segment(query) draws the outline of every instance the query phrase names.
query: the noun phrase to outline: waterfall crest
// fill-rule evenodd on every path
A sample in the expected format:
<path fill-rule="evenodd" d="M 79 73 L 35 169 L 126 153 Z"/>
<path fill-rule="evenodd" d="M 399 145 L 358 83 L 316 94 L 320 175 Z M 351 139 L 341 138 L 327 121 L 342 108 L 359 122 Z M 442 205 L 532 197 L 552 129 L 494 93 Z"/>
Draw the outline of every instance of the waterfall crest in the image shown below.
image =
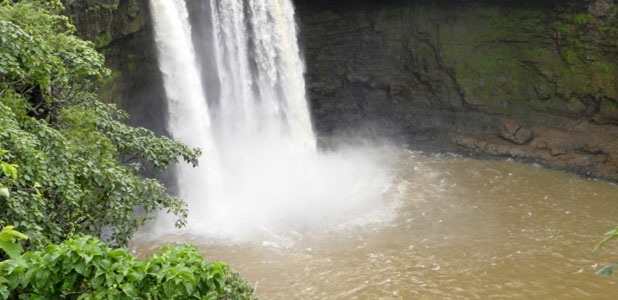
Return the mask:
<path fill-rule="evenodd" d="M 218 111 L 220 131 L 226 135 L 245 139 L 249 138 L 286 139 L 288 144 L 298 150 L 315 151 L 315 141 L 305 97 L 305 86 L 303 76 L 304 69 L 301 61 L 297 44 L 293 7 L 289 1 L 273 0 L 222 0 L 210 1 L 215 41 L 214 49 L 221 88 L 221 97 Z"/>

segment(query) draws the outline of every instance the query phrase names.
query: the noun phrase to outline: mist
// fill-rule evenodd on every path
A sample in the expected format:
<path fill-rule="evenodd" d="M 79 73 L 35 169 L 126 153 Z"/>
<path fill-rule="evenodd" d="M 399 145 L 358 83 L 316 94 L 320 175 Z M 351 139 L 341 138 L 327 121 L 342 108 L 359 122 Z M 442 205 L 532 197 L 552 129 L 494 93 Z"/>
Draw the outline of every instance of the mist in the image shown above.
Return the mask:
<path fill-rule="evenodd" d="M 290 1 L 249 2 L 236 0 L 204 1 L 199 33 L 192 29 L 184 1 L 150 0 L 160 66 L 167 98 L 167 129 L 172 137 L 192 147 L 200 147 L 204 153 L 197 169 L 182 163 L 175 168 L 178 195 L 188 202 L 189 215 L 187 227 L 180 230 L 174 229 L 175 216 L 163 214 L 142 233 L 152 238 L 170 234 L 186 234 L 232 240 L 242 240 L 252 236 L 294 234 L 305 231 L 327 231 L 385 221 L 395 215 L 382 199 L 391 182 L 390 166 L 394 152 L 391 147 L 362 144 L 354 146 L 343 144 L 322 151 L 318 150 L 305 97 L 304 68 L 298 49 L 293 7 Z"/>

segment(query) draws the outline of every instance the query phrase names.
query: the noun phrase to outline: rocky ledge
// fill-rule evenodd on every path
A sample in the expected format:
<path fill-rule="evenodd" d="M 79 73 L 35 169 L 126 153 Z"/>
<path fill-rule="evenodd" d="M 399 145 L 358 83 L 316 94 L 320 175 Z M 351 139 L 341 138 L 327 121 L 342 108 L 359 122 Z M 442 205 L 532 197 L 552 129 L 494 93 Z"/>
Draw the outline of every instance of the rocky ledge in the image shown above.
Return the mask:
<path fill-rule="evenodd" d="M 527 128 L 519 125 L 511 119 L 507 119 L 502 122 L 500 128 L 496 128 L 495 134 L 458 134 L 453 137 L 453 142 L 479 154 L 507 157 L 536 162 L 549 167 L 570 170 L 582 175 L 615 180 L 618 173 L 618 127 L 610 125 L 598 125 L 585 121 L 574 121 L 561 127 L 550 127 L 538 126 Z"/>

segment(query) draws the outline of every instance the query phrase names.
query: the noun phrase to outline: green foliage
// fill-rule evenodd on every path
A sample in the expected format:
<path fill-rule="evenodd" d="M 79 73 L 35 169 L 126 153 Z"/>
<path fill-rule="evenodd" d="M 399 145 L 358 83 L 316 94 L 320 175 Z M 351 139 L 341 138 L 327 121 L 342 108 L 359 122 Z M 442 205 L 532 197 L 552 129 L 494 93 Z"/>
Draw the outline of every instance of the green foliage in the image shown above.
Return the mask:
<path fill-rule="evenodd" d="M 82 40 L 74 35 L 74 28 L 65 17 L 58 14 L 62 9 L 60 2 L 46 0 L 13 2 L 0 0 L 0 150 L 0 189 L 0 227 L 9 220 L 31 237 L 30 245 L 42 245 L 48 242 L 59 242 L 75 232 L 99 236 L 103 230 L 111 230 L 111 243 L 124 245 L 138 227 L 162 209 L 179 216 L 178 225 L 184 225 L 187 212 L 184 202 L 168 194 L 164 186 L 157 180 L 141 177 L 145 170 L 155 174 L 181 159 L 196 166 L 199 152 L 167 138 L 158 137 L 146 129 L 130 127 L 121 122 L 127 115 L 112 105 L 98 102 L 95 88 L 110 72 L 104 66 L 103 56 L 96 52 L 92 43 Z M 134 210 L 139 206 L 144 214 L 137 215 Z"/>
<path fill-rule="evenodd" d="M 15 180 L 17 179 L 17 167 L 19 167 L 15 164 L 10 164 L 3 161 L 2 158 L 3 157 L 8 153 L 8 151 L 0 149 L 0 175 L 2 175 L 10 179 Z M 2 198 L 6 198 L 10 197 L 10 192 L 8 188 L 1 183 L 0 184 L 0 197 Z"/>
<path fill-rule="evenodd" d="M 255 299 L 251 286 L 221 262 L 205 262 L 193 246 L 164 247 L 145 261 L 138 260 L 124 250 L 110 248 L 96 238 L 85 236 L 68 240 L 58 245 L 50 245 L 44 251 L 31 252 L 24 255 L 26 265 L 21 265 L 12 260 L 0 262 L 0 299 L 91 299 Z"/>
<path fill-rule="evenodd" d="M 82 97 L 91 98 L 87 92 L 93 89 L 98 80 L 108 75 L 110 71 L 105 68 L 103 56 L 96 52 L 91 43 L 83 40 L 74 35 L 75 30 L 66 17 L 58 14 L 62 7 L 59 1 L 36 1 L 20 2 L 13 4 L 9 1 L 3 1 L 0 5 L 0 77 L 4 90 L 14 90 L 28 98 L 29 112 L 37 116 L 51 118 L 60 108 L 83 101 Z"/>
<path fill-rule="evenodd" d="M 606 233 L 604 239 L 600 242 L 594 247 L 593 252 L 594 253 L 598 251 L 606 244 L 610 241 L 617 239 L 618 239 L 618 227 L 617 227 L 612 230 Z M 609 276 L 613 273 L 614 269 L 618 268 L 618 263 L 613 263 L 605 266 L 597 272 L 597 275 L 605 276 Z"/>
<path fill-rule="evenodd" d="M 13 229 L 13 226 L 5 226 L 0 233 L 0 250 L 4 251 L 10 258 L 18 262 L 23 264 L 23 260 L 21 257 L 22 248 L 18 241 L 19 240 L 27 239 L 27 236 Z"/>

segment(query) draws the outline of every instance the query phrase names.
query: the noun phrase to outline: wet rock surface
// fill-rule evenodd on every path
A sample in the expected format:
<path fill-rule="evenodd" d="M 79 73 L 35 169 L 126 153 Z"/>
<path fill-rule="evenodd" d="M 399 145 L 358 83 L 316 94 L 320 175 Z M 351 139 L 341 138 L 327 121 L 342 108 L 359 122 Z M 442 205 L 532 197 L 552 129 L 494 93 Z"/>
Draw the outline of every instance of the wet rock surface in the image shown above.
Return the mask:
<path fill-rule="evenodd" d="M 582 175 L 615 180 L 618 169 L 618 128 L 610 125 L 598 125 L 583 121 L 569 123 L 559 128 L 538 126 L 533 128 L 535 135 L 529 142 L 522 144 L 502 137 L 503 128 L 496 128 L 496 134 L 460 134 L 453 137 L 452 141 L 457 144 L 478 154 L 487 154 L 495 156 L 510 157 L 527 161 L 533 161 L 550 167 L 570 170 Z"/>
<path fill-rule="evenodd" d="M 375 136 L 394 136 L 415 148 L 517 158 L 575 172 L 583 175 L 618 180 L 616 130 L 618 122 L 618 49 L 610 42 L 617 34 L 608 29 L 616 20 L 616 5 L 611 1 L 527 1 L 512 3 L 501 1 L 346 1 L 340 2 L 295 0 L 306 62 L 308 93 L 317 131 L 323 135 L 335 135 L 339 132 L 356 131 Z"/>
<path fill-rule="evenodd" d="M 77 28 L 80 36 L 93 42 L 98 50 L 105 54 L 107 66 L 113 71 L 112 75 L 99 90 L 99 94 L 105 101 L 115 103 L 131 114 L 130 124 L 145 126 L 161 134 L 165 134 L 165 95 L 162 78 L 159 72 L 157 60 L 157 55 L 149 12 L 149 0 L 69 0 L 65 2 L 66 12 L 70 17 Z"/>
<path fill-rule="evenodd" d="M 516 144 L 521 145 L 527 144 L 533 137 L 532 131 L 526 128 L 520 126 L 514 121 L 509 119 L 503 121 L 501 127 L 500 136 Z"/>

